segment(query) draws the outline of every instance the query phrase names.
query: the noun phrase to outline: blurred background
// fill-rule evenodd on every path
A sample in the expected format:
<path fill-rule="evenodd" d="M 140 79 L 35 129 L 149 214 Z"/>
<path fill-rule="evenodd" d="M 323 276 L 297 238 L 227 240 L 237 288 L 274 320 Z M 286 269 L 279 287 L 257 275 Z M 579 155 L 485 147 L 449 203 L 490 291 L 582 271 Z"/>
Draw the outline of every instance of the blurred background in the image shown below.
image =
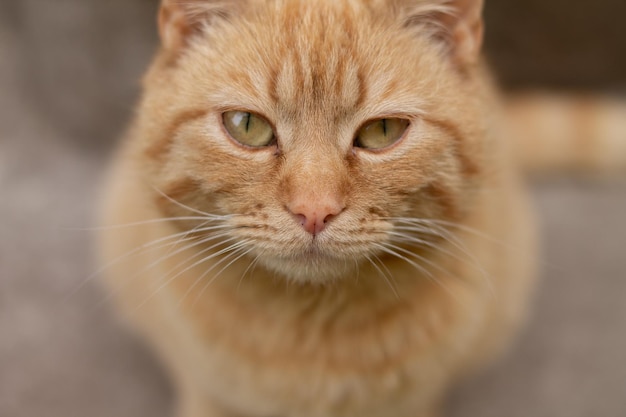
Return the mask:
<path fill-rule="evenodd" d="M 100 178 L 111 150 L 131 116 L 139 90 L 139 79 L 157 45 L 155 22 L 157 0 L 0 0 L 0 417 L 170 417 L 172 395 L 166 379 L 147 349 L 116 321 L 96 284 L 89 282 L 70 298 L 65 297 L 98 268 L 91 259 L 92 232 L 73 229 L 92 226 Z M 455 390 L 447 412 L 447 417 L 590 417 L 624 417 L 626 408 L 626 181 L 617 179 L 599 182 L 584 182 L 563 178 L 533 184 L 533 192 L 543 225 L 544 267 L 532 320 L 514 350 L 498 364 Z M 505 89 L 542 88 L 626 93 L 626 1 L 620 0 L 487 0 L 487 55 Z"/>

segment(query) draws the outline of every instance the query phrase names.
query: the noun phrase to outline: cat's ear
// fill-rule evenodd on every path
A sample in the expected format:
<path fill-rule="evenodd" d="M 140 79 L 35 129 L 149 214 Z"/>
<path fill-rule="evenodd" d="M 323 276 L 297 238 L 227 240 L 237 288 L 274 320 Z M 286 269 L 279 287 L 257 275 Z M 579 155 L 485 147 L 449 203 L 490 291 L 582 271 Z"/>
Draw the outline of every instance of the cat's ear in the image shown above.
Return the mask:
<path fill-rule="evenodd" d="M 432 34 L 444 41 L 457 62 L 464 64 L 472 63 L 478 60 L 483 40 L 484 25 L 482 16 L 484 0 L 397 0 L 403 3 L 408 25 L 413 26 L 417 25 L 428 27 Z"/>
<path fill-rule="evenodd" d="M 220 19 L 226 19 L 236 13 L 241 5 L 239 0 L 162 0 L 158 18 L 158 26 L 162 44 L 165 49 L 172 51 L 178 50 L 186 46 L 191 37 L 200 33 L 206 27 Z"/>

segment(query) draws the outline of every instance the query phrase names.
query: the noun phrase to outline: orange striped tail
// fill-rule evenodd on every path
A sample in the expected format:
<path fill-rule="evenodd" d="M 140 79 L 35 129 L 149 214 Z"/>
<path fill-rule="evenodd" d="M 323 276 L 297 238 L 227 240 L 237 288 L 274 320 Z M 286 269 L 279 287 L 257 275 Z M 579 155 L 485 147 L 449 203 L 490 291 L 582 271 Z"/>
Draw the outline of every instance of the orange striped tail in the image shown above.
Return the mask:
<path fill-rule="evenodd" d="M 509 97 L 507 112 L 517 136 L 515 147 L 521 163 L 531 174 L 548 174 L 556 172 L 580 172 L 586 174 L 626 174 L 626 99 L 598 95 L 570 94 L 525 93 Z"/>

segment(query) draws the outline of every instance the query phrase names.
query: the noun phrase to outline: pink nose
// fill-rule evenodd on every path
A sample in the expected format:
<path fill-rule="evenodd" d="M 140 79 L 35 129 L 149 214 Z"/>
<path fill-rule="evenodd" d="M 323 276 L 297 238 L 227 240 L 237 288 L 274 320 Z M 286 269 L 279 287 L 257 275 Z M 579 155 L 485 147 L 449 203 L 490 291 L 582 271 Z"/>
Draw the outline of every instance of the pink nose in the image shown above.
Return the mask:
<path fill-rule="evenodd" d="M 300 223 L 307 232 L 315 236 L 322 232 L 325 228 L 328 222 L 341 213 L 346 207 L 338 202 L 312 202 L 310 203 L 299 203 L 287 205 L 288 210 L 293 214 L 295 219 Z"/>

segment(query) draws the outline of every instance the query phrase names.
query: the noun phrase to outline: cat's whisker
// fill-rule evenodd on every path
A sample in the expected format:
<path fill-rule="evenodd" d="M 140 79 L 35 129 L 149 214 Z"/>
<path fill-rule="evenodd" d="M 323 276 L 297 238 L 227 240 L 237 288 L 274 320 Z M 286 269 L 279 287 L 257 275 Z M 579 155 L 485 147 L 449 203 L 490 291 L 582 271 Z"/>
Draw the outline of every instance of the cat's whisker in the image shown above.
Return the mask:
<path fill-rule="evenodd" d="M 397 258 L 405 261 L 417 269 L 428 278 L 434 281 L 437 281 L 436 277 L 428 270 L 424 266 L 420 265 L 400 254 L 387 247 L 387 244 L 376 244 L 375 247 L 384 252 L 388 254 Z"/>
<path fill-rule="evenodd" d="M 166 246 L 175 244 L 177 242 L 167 242 L 178 238 L 183 237 L 190 232 L 188 231 L 185 231 L 176 233 L 153 240 L 140 245 L 129 251 L 113 259 L 93 272 L 85 278 L 72 290 L 62 299 L 65 303 L 80 291 L 89 283 L 95 279 L 108 269 L 123 261 L 127 260 L 133 256 L 143 254 L 153 250 L 157 250 Z M 212 228 L 198 230 L 203 231 L 214 230 Z"/>
<path fill-rule="evenodd" d="M 127 253 L 121 255 L 105 265 L 88 277 L 89 278 L 93 278 L 104 271 L 107 268 L 117 263 L 126 259 L 131 256 L 141 254 L 143 250 L 155 250 L 170 245 L 176 245 L 176 244 L 184 241 L 196 239 L 196 237 L 185 237 L 192 233 L 203 233 L 228 228 L 231 226 L 225 225 L 217 225 L 208 227 L 195 228 L 191 230 L 176 233 L 156 239 L 138 246 Z M 173 239 L 179 239 L 175 242 L 163 243 Z"/>
<path fill-rule="evenodd" d="M 191 307 L 193 310 L 193 308 L 201 298 L 204 293 L 215 280 L 229 267 L 234 263 L 251 252 L 253 249 L 244 247 L 250 242 L 248 241 L 243 241 L 239 243 L 238 247 L 232 249 L 232 252 L 223 258 L 217 263 L 212 266 L 206 273 L 204 273 L 200 279 L 202 279 L 212 270 L 216 267 L 223 262 L 227 261 L 232 258 L 229 263 L 220 269 L 202 288 L 197 295 Z"/>
<path fill-rule="evenodd" d="M 473 266 L 476 267 L 483 276 L 492 293 L 495 294 L 489 275 L 474 254 L 472 254 L 466 244 L 453 232 L 444 228 L 444 227 L 437 225 L 433 225 L 434 229 L 431 234 L 433 234 L 447 241 L 471 260 Z M 419 226 L 415 228 L 412 226 L 396 226 L 397 230 L 421 233 L 423 232 L 423 228 Z M 440 251 L 443 249 L 432 247 L 435 249 Z M 413 219 L 417 221 L 420 219 Z"/>
<path fill-rule="evenodd" d="M 423 219 L 401 218 L 392 218 L 407 223 L 421 223 L 419 224 L 429 223 L 435 229 L 440 231 L 439 236 L 447 240 L 461 250 L 476 263 L 480 264 L 472 254 L 463 240 L 454 232 L 449 229 L 454 229 L 483 239 L 507 251 L 520 252 L 520 248 L 508 242 L 496 238 L 485 233 L 484 231 L 461 224 L 439 219 Z"/>
<path fill-rule="evenodd" d="M 381 266 L 385 273 L 386 273 L 386 277 L 388 277 L 388 281 L 390 285 L 394 289 L 394 293 L 398 299 L 400 298 L 398 293 L 397 290 L 397 285 L 393 278 L 393 275 L 387 266 L 377 255 L 373 255 L 374 257 Z"/>
<path fill-rule="evenodd" d="M 355 280 L 358 284 L 360 277 L 360 271 L 361 269 L 359 264 L 359 260 L 355 257 L 353 257 L 353 262 L 354 260 L 356 274 L 355 279 Z"/>
<path fill-rule="evenodd" d="M 427 277 L 432 282 L 438 285 L 452 297 L 456 300 L 461 301 L 451 288 L 445 284 L 442 280 L 437 278 L 434 274 L 423 266 L 403 255 L 394 250 L 393 246 L 389 248 L 388 244 L 380 244 L 382 245 L 377 245 L 380 250 L 388 254 L 404 261 L 415 268 Z M 406 251 L 409 254 L 414 255 L 412 252 Z M 424 261 L 424 259 L 420 259 L 418 260 Z"/>
<path fill-rule="evenodd" d="M 80 228 L 66 228 L 67 230 L 88 231 L 100 231 L 121 229 L 146 225 L 170 222 L 185 221 L 200 221 L 205 220 L 204 224 L 213 221 L 223 221 L 233 216 L 222 216 L 219 218 L 209 218 L 205 216 L 175 216 L 177 217 L 172 217 L 153 219 L 135 222 L 120 224 L 109 225 Z"/>
<path fill-rule="evenodd" d="M 385 281 L 392 292 L 397 299 L 400 299 L 399 295 L 396 289 L 392 284 L 389 278 L 386 274 L 384 270 L 378 265 L 376 261 L 384 266 L 385 266 L 379 258 L 376 255 L 372 254 L 365 257 L 370 263 L 378 272 Z M 384 268 L 388 271 L 386 267 Z"/>
<path fill-rule="evenodd" d="M 186 251 L 195 247 L 223 237 L 228 236 L 228 233 L 223 233 L 221 234 L 215 235 L 198 240 L 194 237 L 185 239 L 193 241 L 193 242 L 182 247 L 172 253 L 168 252 L 168 254 L 162 256 L 134 273 L 118 287 L 109 292 L 100 302 L 96 303 L 94 307 L 97 308 L 107 303 L 107 302 L 132 284 L 135 279 L 153 268 L 160 263 L 184 251 Z M 189 257 L 166 272 L 163 276 L 168 276 L 181 266 L 190 261 Z M 225 243 L 221 241 L 211 246 L 213 248 Z M 199 254 L 195 254 L 191 259 L 196 258 Z M 200 253 L 208 251 L 206 249 Z"/>
<path fill-rule="evenodd" d="M 135 311 L 137 311 L 150 301 L 150 300 L 171 283 L 190 269 L 230 251 L 233 246 L 240 246 L 242 242 L 238 242 L 230 246 L 217 252 L 205 257 L 184 269 L 184 270 L 177 273 L 173 276 L 169 278 L 155 290 L 143 301 L 136 307 Z M 213 265 L 214 266 L 208 270 L 210 270 L 217 265 L 219 265 L 226 257 L 221 260 L 217 263 Z M 218 243 L 223 245 L 223 242 Z"/>
<path fill-rule="evenodd" d="M 451 257 L 453 259 L 467 264 L 475 268 L 480 273 L 482 278 L 488 286 L 490 292 L 495 296 L 495 290 L 489 274 L 474 255 L 464 248 L 457 246 L 454 242 L 450 242 L 465 256 L 460 256 L 440 245 L 409 234 L 397 232 L 388 232 L 391 237 L 392 235 L 392 241 L 396 241 L 400 243 L 411 244 L 411 246 L 420 247 L 426 247 Z"/>
<path fill-rule="evenodd" d="M 422 226 L 397 226 L 394 227 L 395 230 L 403 233 L 408 232 L 414 233 L 422 236 L 424 235 L 435 236 L 444 240 L 451 244 L 464 253 L 469 257 L 473 257 L 472 256 L 463 241 L 450 231 L 438 226 L 426 228 Z M 422 239 L 424 242 L 428 242 L 426 240 Z"/>
<path fill-rule="evenodd" d="M 152 184 L 150 184 L 153 189 L 163 197 L 172 203 L 182 208 L 209 218 L 223 218 L 224 216 L 208 213 L 198 209 L 193 208 L 178 201 L 174 199 L 162 191 Z M 229 215 L 232 216 L 234 215 Z"/>
<path fill-rule="evenodd" d="M 197 252 L 180 262 L 165 273 L 164 276 L 166 277 L 182 266 L 210 251 L 226 243 L 227 243 L 237 239 L 231 236 L 231 238 L 218 241 L 210 246 Z M 149 267 L 152 267 L 161 262 L 179 253 L 200 245 L 229 236 L 229 233 L 223 233 L 198 241 L 197 243 L 181 248 L 173 253 L 164 255 L 162 258 L 152 263 Z M 197 264 L 193 264 L 180 271 L 174 278 L 184 273 L 196 266 Z M 197 262 L 200 263 L 204 261 L 204 260 Z"/>
<path fill-rule="evenodd" d="M 487 234 L 483 231 L 466 225 L 454 222 L 438 219 L 405 218 L 399 217 L 395 218 L 388 218 L 387 220 L 406 223 L 423 226 L 426 225 L 442 231 L 451 232 L 449 229 L 453 228 L 473 235 L 484 239 L 495 244 L 507 247 L 510 247 L 510 244 Z"/>
<path fill-rule="evenodd" d="M 226 249 L 223 249 L 207 257 L 203 257 L 204 254 L 213 250 L 218 247 L 233 241 L 237 241 L 235 237 L 232 237 L 220 240 L 212 245 L 197 252 L 177 264 L 165 273 L 162 277 L 167 277 L 172 273 L 186 264 L 193 261 L 194 259 L 201 258 L 201 259 L 185 267 L 180 271 L 175 274 L 172 278 L 168 278 L 168 281 L 172 281 L 179 276 L 185 273 L 191 269 L 210 259 L 215 256 L 218 256 L 225 253 Z M 211 241 L 229 236 L 228 232 L 219 235 L 213 236 L 210 238 L 204 239 L 196 244 L 184 248 L 168 256 L 164 256 L 160 261 L 164 260 L 182 251 L 185 251 L 201 244 L 207 243 Z"/>
<path fill-rule="evenodd" d="M 178 308 L 181 308 L 185 300 L 197 286 L 212 270 L 223 262 L 227 260 L 232 254 L 232 252 L 240 249 L 249 243 L 248 239 L 243 241 L 239 241 L 221 250 L 202 259 L 194 264 L 195 266 L 219 256 L 226 254 L 226 255 L 216 263 L 202 273 L 186 291 L 181 298 L 178 304 Z"/>
<path fill-rule="evenodd" d="M 236 290 L 238 293 L 240 288 L 240 287 L 245 278 L 249 271 L 251 276 L 252 275 L 256 266 L 262 255 L 262 253 L 258 253 L 250 263 L 244 272 L 239 280 Z"/>
<path fill-rule="evenodd" d="M 442 266 L 430 260 L 426 257 L 405 249 L 399 246 L 386 242 L 384 246 L 398 253 L 400 253 L 404 256 L 412 257 L 419 261 L 420 261 L 443 273 L 447 276 L 453 276 L 449 271 Z"/>
<path fill-rule="evenodd" d="M 229 267 L 244 256 L 245 256 L 252 252 L 252 251 L 251 247 L 244 250 L 243 246 L 241 249 L 238 249 L 233 252 L 232 255 L 236 255 L 239 254 L 239 256 L 237 256 L 228 263 L 228 264 L 223 267 L 215 274 L 214 279 L 222 273 Z M 203 293 L 204 289 L 199 293 L 198 297 L 201 297 L 202 293 Z"/>
<path fill-rule="evenodd" d="M 191 229 L 189 230 L 187 234 L 183 235 L 175 244 L 170 247 L 166 254 L 167 256 L 173 249 L 173 248 L 177 246 L 177 245 L 180 241 L 184 241 L 189 235 L 193 235 L 195 233 L 201 233 L 209 230 L 206 230 L 206 225 L 210 222 L 206 221 Z M 229 226 L 222 224 L 220 228 L 224 227 L 225 228 Z M 211 226 L 210 230 L 217 230 Z"/>

